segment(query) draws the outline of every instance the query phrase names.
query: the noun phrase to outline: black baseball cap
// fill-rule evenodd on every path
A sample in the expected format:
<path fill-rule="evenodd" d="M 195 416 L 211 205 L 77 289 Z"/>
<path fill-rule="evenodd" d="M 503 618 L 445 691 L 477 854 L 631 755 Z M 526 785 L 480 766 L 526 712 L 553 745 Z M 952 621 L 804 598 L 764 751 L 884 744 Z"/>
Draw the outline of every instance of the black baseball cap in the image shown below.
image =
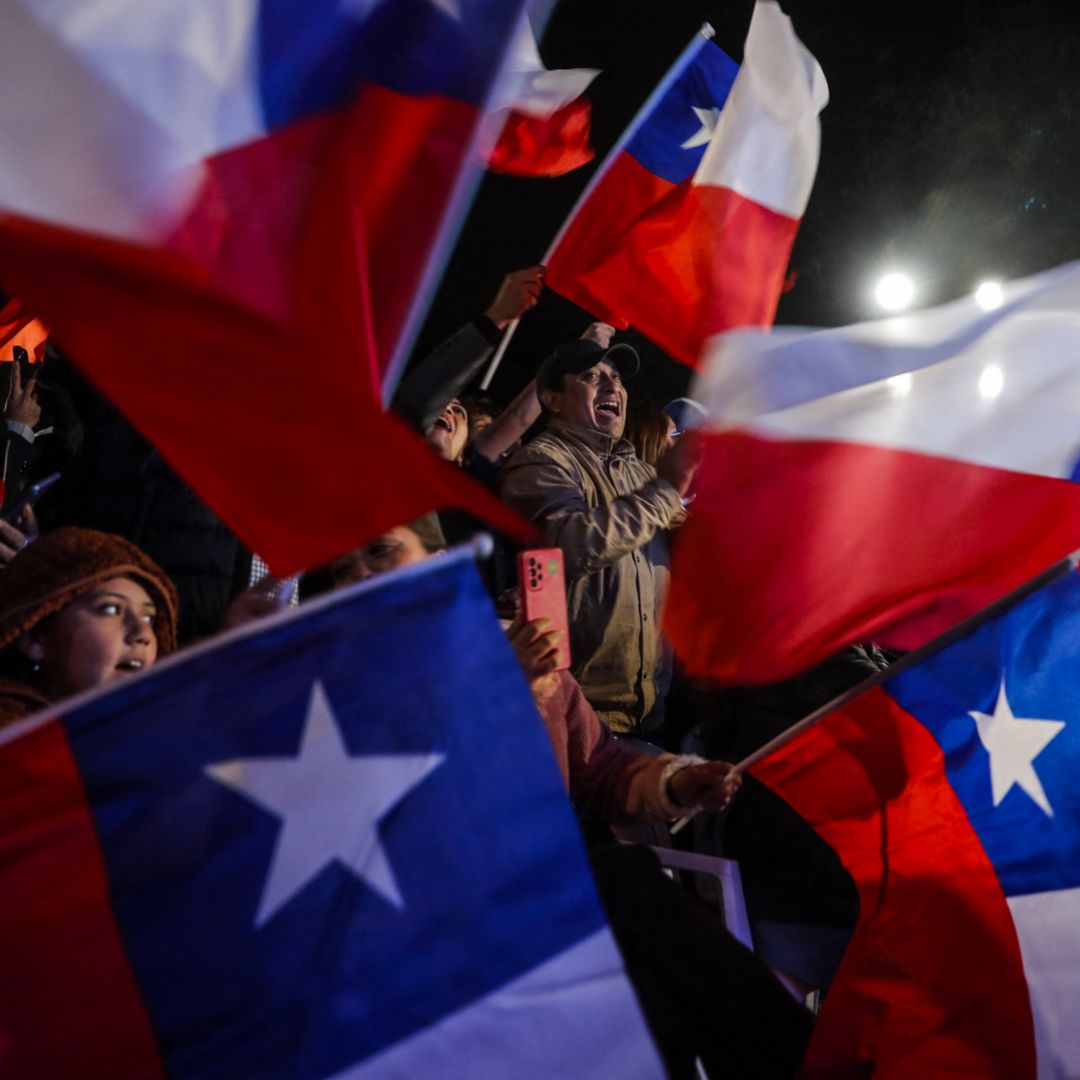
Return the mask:
<path fill-rule="evenodd" d="M 624 381 L 636 375 L 640 367 L 640 359 L 636 350 L 628 344 L 618 343 L 606 349 L 594 341 L 580 339 L 559 345 L 541 364 L 536 375 L 537 394 L 546 389 L 562 390 L 562 377 L 568 374 L 575 375 L 587 370 L 603 360 L 614 366 Z"/>

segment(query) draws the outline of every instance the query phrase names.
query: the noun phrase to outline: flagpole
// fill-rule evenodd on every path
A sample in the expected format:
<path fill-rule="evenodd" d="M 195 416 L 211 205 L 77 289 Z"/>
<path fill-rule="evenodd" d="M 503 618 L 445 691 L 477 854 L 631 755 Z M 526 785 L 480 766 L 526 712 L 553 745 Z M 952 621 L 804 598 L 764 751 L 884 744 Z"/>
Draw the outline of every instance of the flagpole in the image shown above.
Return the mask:
<path fill-rule="evenodd" d="M 703 45 L 715 35 L 715 29 L 706 21 L 695 34 L 639 109 L 583 189 L 540 261 L 545 266 L 573 223 L 579 212 L 608 172 L 623 149 L 632 139 L 658 103 L 668 92 L 673 84 Z M 507 326 L 480 384 L 480 390 L 487 391 L 521 319 L 514 319 Z"/>
<path fill-rule="evenodd" d="M 380 390 L 384 410 L 389 409 L 405 368 L 409 353 L 417 338 L 422 320 L 434 296 L 453 247 L 462 231 L 466 214 L 483 177 L 483 169 L 469 163 L 479 161 L 481 147 L 486 137 L 483 123 L 476 123 L 473 128 L 430 247 L 408 307 L 395 347 L 382 374 Z M 513 32 L 512 28 L 483 96 L 483 103 L 486 107 L 508 68 Z M 526 5 L 522 0 L 518 0 L 518 18 L 525 17 Z"/>
<path fill-rule="evenodd" d="M 848 704 L 860 695 L 917 665 L 1051 583 L 1076 570 L 1080 564 L 1080 548 L 1041 573 L 920 647 L 906 654 L 887 667 L 874 673 L 818 708 L 732 766 L 726 778 L 738 777 L 832 712 Z M 682 817 L 672 826 L 670 832 L 677 833 L 690 821 L 691 817 Z"/>

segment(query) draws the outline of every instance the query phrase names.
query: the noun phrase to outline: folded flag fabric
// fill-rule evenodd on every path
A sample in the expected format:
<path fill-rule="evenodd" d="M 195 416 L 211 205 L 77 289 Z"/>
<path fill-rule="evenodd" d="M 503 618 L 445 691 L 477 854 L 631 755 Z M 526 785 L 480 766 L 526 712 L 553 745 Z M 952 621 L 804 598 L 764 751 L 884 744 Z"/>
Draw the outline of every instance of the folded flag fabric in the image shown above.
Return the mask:
<path fill-rule="evenodd" d="M 788 328 L 721 335 L 691 395 L 710 409 L 693 511 L 676 547 L 667 622 L 674 646 L 691 671 L 730 683 L 765 682 L 793 675 L 854 641 L 872 641 L 904 649 L 915 648 L 1044 569 L 1080 545 L 1080 369 L 1072 359 L 1080 347 L 1080 263 L 1007 286 L 1004 306 L 988 314 L 966 299 L 938 309 L 837 330 L 811 331 Z"/>
<path fill-rule="evenodd" d="M 792 244 L 811 192 L 821 139 L 818 115 L 827 102 L 827 87 L 821 69 L 796 37 L 788 19 L 773 0 L 760 0 L 754 10 L 741 69 L 713 44 L 703 41 L 579 208 L 548 259 L 547 285 L 593 314 L 618 327 L 632 325 L 680 361 L 696 367 L 705 339 L 730 327 L 771 324 L 783 288 Z"/>
<path fill-rule="evenodd" d="M 16 0 L 5 14 L 2 67 L 0 210 L 56 226 L 123 238 L 178 253 L 217 291 L 343 352 L 351 362 L 368 363 L 377 386 L 397 376 L 417 294 L 445 228 L 456 227 L 447 215 L 522 4 L 497 0 L 386 0 L 348 3 L 247 0 L 227 5 L 145 5 L 132 0 L 67 0 L 47 5 Z M 48 86 L 36 76 L 49 70 Z"/>
<path fill-rule="evenodd" d="M 487 165 L 491 171 L 523 177 L 554 177 L 573 171 L 592 160 L 595 154 L 590 142 L 591 103 L 582 95 L 599 73 L 596 69 L 547 69 L 541 60 L 532 26 L 527 16 L 523 16 L 512 44 L 501 84 L 492 103 L 492 126 L 498 137 L 488 156 Z"/>
<path fill-rule="evenodd" d="M 462 476 L 449 474 L 395 422 L 380 418 L 379 383 L 392 384 L 395 358 L 452 203 L 520 5 L 499 0 L 394 0 L 350 4 L 255 0 L 226 5 L 151 5 L 125 0 L 64 0 L 44 6 L 18 1 L 6 10 L 0 55 L 0 253 L 5 285 L 51 324 L 57 342 L 245 542 L 281 574 L 319 564 L 381 530 L 439 505 L 464 505 L 494 521 L 506 513 Z M 393 460 L 399 474 L 373 466 Z"/>
<path fill-rule="evenodd" d="M 467 551 L 313 603 L 308 609 L 185 653 L 118 687 L 23 722 L 1 734 L 0 927 L 0 1060 L 5 1074 L 22 1076 L 331 1077 L 619 1075 L 654 1078 L 663 1074 L 595 895 L 572 813 L 529 692 Z"/>
<path fill-rule="evenodd" d="M 38 363 L 43 360 L 49 331 L 40 320 L 26 313 L 18 300 L 10 300 L 0 308 L 0 362 L 9 362 L 15 359 L 15 350 L 19 348 L 25 349 L 31 363 Z"/>
<path fill-rule="evenodd" d="M 1080 760 L 1080 664 L 1080 577 L 1073 563 L 1055 579 L 943 651 L 899 672 L 801 733 L 752 769 L 832 843 L 854 878 L 861 898 L 858 925 L 821 1010 L 803 1076 L 1075 1077 L 1080 1074 L 1080 937 L 1080 799 L 1074 779 Z"/>

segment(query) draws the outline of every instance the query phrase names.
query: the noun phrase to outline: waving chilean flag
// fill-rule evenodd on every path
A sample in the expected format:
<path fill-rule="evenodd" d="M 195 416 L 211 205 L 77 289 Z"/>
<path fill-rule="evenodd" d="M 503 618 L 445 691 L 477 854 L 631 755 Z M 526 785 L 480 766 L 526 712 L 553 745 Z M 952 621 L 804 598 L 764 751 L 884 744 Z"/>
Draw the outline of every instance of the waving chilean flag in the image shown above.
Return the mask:
<path fill-rule="evenodd" d="M 468 551 L 460 550 L 169 659 L 107 693 L 93 692 L 0 734 L 0 1075 L 31 1078 L 257 1078 L 261 1080 L 612 1076 L 651 1080 L 664 1074 L 598 901 L 570 806 L 534 703 Z"/>
<path fill-rule="evenodd" d="M 488 0 L 242 0 L 238 3 L 143 4 L 126 0 L 67 0 L 43 6 L 18 0 L 6 14 L 1 57 L 5 82 L 0 124 L 5 166 L 0 171 L 0 207 L 9 213 L 149 244 L 165 244 L 194 264 L 217 291 L 279 321 L 325 332 L 338 346 L 373 348 L 369 360 L 380 377 L 395 365 L 414 299 L 522 4 Z"/>
<path fill-rule="evenodd" d="M 464 504 L 493 519 L 503 512 L 458 475 L 440 472 L 404 430 L 379 415 L 381 388 L 392 386 L 446 236 L 460 219 L 479 122 L 523 5 L 504 0 L 62 0 L 6 4 L 0 44 L 0 257 L 4 286 L 50 323 L 57 341 L 244 541 L 283 573 L 323 561 L 382 529 L 438 505 Z M 396 476 L 370 467 L 377 454 L 397 462 Z"/>
<path fill-rule="evenodd" d="M 682 362 L 696 366 L 705 338 L 729 327 L 771 324 L 782 288 L 793 241 L 808 200 L 817 166 L 820 133 L 818 115 L 828 98 L 821 69 L 795 36 L 789 20 L 772 0 L 762 0 L 755 7 L 741 69 L 715 45 L 703 39 L 686 54 L 642 120 L 583 199 L 547 260 L 546 284 L 597 317 L 621 328 L 632 325 Z"/>
<path fill-rule="evenodd" d="M 968 298 L 935 310 L 834 330 L 739 331 L 719 336 L 692 394 L 711 409 L 692 513 L 677 542 L 667 620 L 675 649 L 691 671 L 734 683 L 773 681 L 804 669 L 853 641 L 874 641 L 904 649 L 921 645 L 1080 546 L 1080 320 L 1080 264 L 1074 264 L 1006 287 L 1004 305 L 987 314 Z"/>
<path fill-rule="evenodd" d="M 1080 763 L 1080 577 L 1073 562 L 1048 583 L 947 649 L 892 675 L 803 732 L 752 769 L 802 814 L 837 851 L 860 888 L 860 914 L 855 933 L 823 1004 L 802 1076 L 1069 1078 L 1080 1076 L 1080 805 L 1076 776 Z"/>
<path fill-rule="evenodd" d="M 530 20 L 523 16 L 513 42 L 504 77 L 492 103 L 492 127 L 498 129 L 498 138 L 488 156 L 487 164 L 490 171 L 525 177 L 552 177 L 562 175 L 588 163 L 595 155 L 590 143 L 591 103 L 582 95 L 600 71 L 593 69 L 547 69 L 541 60 Z"/>

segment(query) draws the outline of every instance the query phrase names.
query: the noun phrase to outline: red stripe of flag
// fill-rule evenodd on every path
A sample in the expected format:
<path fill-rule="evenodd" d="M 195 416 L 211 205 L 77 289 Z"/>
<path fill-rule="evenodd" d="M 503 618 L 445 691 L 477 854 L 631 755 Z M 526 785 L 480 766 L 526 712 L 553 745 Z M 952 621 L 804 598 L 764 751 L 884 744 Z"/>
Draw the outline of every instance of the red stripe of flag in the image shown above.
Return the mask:
<path fill-rule="evenodd" d="M 627 231 L 617 253 L 594 268 L 578 271 L 578 288 L 585 294 L 621 298 L 621 310 L 633 313 L 633 326 L 675 358 L 690 366 L 698 366 L 702 343 L 711 335 L 738 326 L 771 326 L 783 286 L 789 257 L 800 222 L 770 209 L 729 189 L 685 181 L 654 205 L 648 214 Z"/>
<path fill-rule="evenodd" d="M 917 647 L 1047 568 L 1075 548 L 1080 537 L 1080 486 L 1060 479 L 1029 475 L 908 451 L 841 442 L 772 439 L 738 431 L 704 435 L 704 457 L 691 514 L 676 541 L 665 628 L 688 671 L 730 683 L 770 682 L 796 674 L 854 641 L 872 641 L 901 648 Z"/>
<path fill-rule="evenodd" d="M 580 98 L 557 110 L 549 117 L 536 117 L 511 110 L 503 126 L 498 140 L 488 159 L 488 168 L 495 172 L 522 177 L 554 177 L 563 175 L 586 164 L 594 158 L 595 152 L 590 144 L 591 104 L 588 99 Z"/>
<path fill-rule="evenodd" d="M 29 303 L 52 305 L 55 337 L 103 391 L 155 445 L 175 469 L 240 537 L 281 575 L 319 565 L 368 538 L 437 507 L 461 507 L 522 540 L 531 537 L 529 526 L 461 471 L 445 463 L 395 417 L 382 413 L 360 356 L 330 340 L 325 362 L 313 362 L 312 351 L 320 346 L 289 327 L 265 320 L 207 291 L 188 262 L 160 252 L 10 217 L 0 219 L 0 262 L 13 268 L 8 278 Z M 138 303 L 126 307 L 115 298 L 138 294 Z"/>
<path fill-rule="evenodd" d="M 77 769 L 60 723 L 53 721 L 0 747 L 0 943 L 0 1074 L 13 1077 L 102 1077 L 149 1078 L 165 1076 L 153 1031 L 112 912 L 105 868 Z"/>
<path fill-rule="evenodd" d="M 855 933 L 824 1003 L 801 1075 L 807 1077 L 873 1076 L 882 1080 L 955 1076 L 1035 1077 L 1036 1053 L 1030 1002 L 1014 925 L 997 876 L 945 774 L 943 751 L 927 730 L 878 687 L 812 727 L 752 770 L 804 816 L 836 851 L 859 887 L 860 913 Z"/>

